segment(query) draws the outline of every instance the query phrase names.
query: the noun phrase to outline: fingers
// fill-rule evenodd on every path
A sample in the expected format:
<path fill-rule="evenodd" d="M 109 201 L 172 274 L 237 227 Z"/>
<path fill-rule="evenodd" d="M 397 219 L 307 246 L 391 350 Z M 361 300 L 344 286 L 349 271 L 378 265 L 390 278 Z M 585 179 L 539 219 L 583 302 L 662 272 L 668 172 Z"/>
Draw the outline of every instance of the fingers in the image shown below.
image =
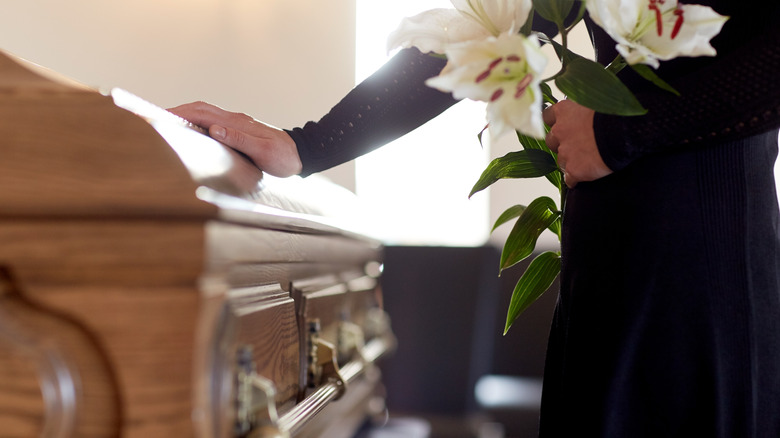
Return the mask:
<path fill-rule="evenodd" d="M 556 136 L 555 135 L 553 130 L 549 131 L 545 137 L 545 142 L 550 150 L 556 153 L 558 153 L 560 142 Z"/>
<path fill-rule="evenodd" d="M 598 149 L 593 131 L 593 123 L 594 111 L 569 100 L 563 100 L 543 110 L 542 114 L 544 122 L 551 127 L 545 138 L 546 143 L 550 150 L 557 154 L 558 165 L 563 173 L 564 181 L 568 187 L 573 188 L 580 182 L 591 181 L 607 175 L 611 172 L 602 159 Z"/>
<path fill-rule="evenodd" d="M 249 137 L 264 137 L 263 133 L 266 126 L 257 122 L 247 114 L 230 112 L 214 105 L 203 102 L 194 102 L 168 109 L 169 111 L 207 130 L 210 136 L 234 148 L 246 152 L 242 149 L 253 142 Z"/>
<path fill-rule="evenodd" d="M 549 126 L 555 125 L 554 124 L 556 120 L 555 109 L 555 105 L 551 105 L 544 109 L 542 113 L 543 121 L 543 122 Z"/>
<path fill-rule="evenodd" d="M 250 157 L 257 154 L 257 149 L 263 147 L 262 139 L 250 135 L 240 130 L 229 127 L 225 127 L 218 125 L 211 125 L 209 128 L 209 135 L 213 138 L 220 141 L 226 145 L 245 154 Z M 253 157 L 253 161 L 260 167 L 256 161 Z"/>
<path fill-rule="evenodd" d="M 557 154 L 560 143 L 558 139 L 554 133 L 554 128 L 557 116 L 556 113 L 556 105 L 552 105 L 544 109 L 542 113 L 543 120 L 546 125 L 550 126 L 550 130 L 545 137 L 545 142 L 550 149 Z"/>
<path fill-rule="evenodd" d="M 196 125 L 208 130 L 215 124 L 224 128 L 232 128 L 241 131 L 246 131 L 251 133 L 251 129 L 258 129 L 256 122 L 252 117 L 242 113 L 227 111 L 215 105 L 204 102 L 193 102 L 175 107 L 168 110 Z"/>
<path fill-rule="evenodd" d="M 225 119 L 228 112 L 214 105 L 203 102 L 194 102 L 167 109 L 171 112 L 198 126 L 208 129 L 212 124 L 219 123 Z"/>
<path fill-rule="evenodd" d="M 302 166 L 295 143 L 287 133 L 280 129 L 256 120 L 250 116 L 242 113 L 230 112 L 216 106 L 203 102 L 194 102 L 168 109 L 169 111 L 191 122 L 208 130 L 210 136 L 230 147 L 243 153 L 252 160 L 257 167 L 274 176 L 285 177 L 300 173 Z"/>
<path fill-rule="evenodd" d="M 302 164 L 294 141 L 286 132 L 260 123 L 265 128 L 255 135 L 235 128 L 212 125 L 209 130 L 210 135 L 228 146 L 245 154 L 258 168 L 271 175 L 279 177 L 286 177 L 299 174 L 302 169 Z"/>
<path fill-rule="evenodd" d="M 214 124 L 209 127 L 208 131 L 210 136 L 226 144 L 230 145 L 226 128 L 219 125 Z M 235 137 L 235 132 L 234 135 Z"/>
<path fill-rule="evenodd" d="M 563 178 L 564 182 L 567 186 L 571 188 L 573 187 L 572 183 L 576 185 L 576 182 L 570 173 L 566 171 L 566 167 L 565 154 L 562 158 L 560 154 L 558 156 L 558 166 L 563 174 Z"/>
<path fill-rule="evenodd" d="M 567 169 L 567 165 L 568 153 L 558 154 L 558 165 L 563 175 L 563 181 L 567 187 L 574 188 L 581 179 L 579 176 L 581 170 L 578 162 L 572 162 L 572 169 Z"/>
<path fill-rule="evenodd" d="M 573 188 L 578 184 L 579 180 L 575 178 L 563 169 L 563 177 L 565 185 L 569 188 Z"/>

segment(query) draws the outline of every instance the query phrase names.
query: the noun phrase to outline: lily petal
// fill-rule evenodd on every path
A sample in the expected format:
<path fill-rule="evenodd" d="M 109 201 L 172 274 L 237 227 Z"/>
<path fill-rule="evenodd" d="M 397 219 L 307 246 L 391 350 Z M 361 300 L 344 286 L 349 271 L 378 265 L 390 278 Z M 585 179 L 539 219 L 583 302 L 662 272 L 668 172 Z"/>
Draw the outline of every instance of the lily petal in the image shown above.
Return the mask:
<path fill-rule="evenodd" d="M 594 22 L 605 30 L 614 40 L 617 35 L 628 35 L 632 33 L 643 10 L 647 9 L 648 0 L 634 1 L 627 2 L 620 0 L 590 0 L 586 5 L 589 15 Z"/>
<path fill-rule="evenodd" d="M 664 34 L 660 37 L 655 33 L 649 33 L 641 40 L 662 60 L 666 60 L 681 56 L 713 56 L 717 53 L 710 43 L 711 39 L 720 32 L 727 18 L 718 14 L 709 7 L 698 5 L 681 5 L 683 20 L 679 32 L 673 39 L 670 35 L 674 25 L 672 17 L 664 28 Z"/>
<path fill-rule="evenodd" d="M 719 33 L 727 18 L 718 14 L 709 7 L 697 5 L 678 4 L 677 0 L 589 0 L 586 6 L 590 16 L 596 24 L 603 28 L 617 43 L 616 48 L 629 64 L 645 63 L 657 69 L 660 60 L 667 60 L 682 56 L 715 56 L 715 50 L 710 44 L 710 40 Z"/>
<path fill-rule="evenodd" d="M 532 9 L 532 0 L 451 0 L 456 9 L 433 9 L 402 20 L 398 28 L 388 38 L 388 51 L 401 47 L 416 47 L 425 53 L 430 52 L 443 54 L 448 45 L 498 35 L 505 32 L 516 33 L 527 19 Z"/>
<path fill-rule="evenodd" d="M 541 139 L 545 136 L 544 126 L 542 118 L 541 105 L 541 93 L 538 89 L 538 83 L 537 89 L 533 90 L 529 89 L 529 98 L 523 101 L 519 101 L 511 99 L 507 96 L 487 105 L 487 117 L 489 124 L 488 129 L 492 138 L 497 139 L 506 134 L 515 130 L 531 137 Z M 524 110 L 530 106 L 531 110 Z"/>
<path fill-rule="evenodd" d="M 540 51 L 538 39 L 534 36 L 528 37 L 513 33 L 505 33 L 495 37 L 489 37 L 483 40 L 466 42 L 449 46 L 446 53 L 449 62 L 439 76 L 429 79 L 425 84 L 446 92 L 452 92 L 454 97 L 458 99 L 466 98 L 487 102 L 487 116 L 491 135 L 496 139 L 512 129 L 537 138 L 545 137 L 541 116 L 541 105 L 542 95 L 539 85 L 542 73 L 547 63 L 547 57 Z"/>
<path fill-rule="evenodd" d="M 457 10 L 440 8 L 426 11 L 411 17 L 404 18 L 397 29 L 391 33 L 388 39 L 388 51 L 401 47 L 402 48 L 416 47 L 423 53 L 433 52 L 443 54 L 446 46 L 455 43 L 488 37 L 490 33 L 476 22 L 461 15 Z"/>
<path fill-rule="evenodd" d="M 502 33 L 506 32 L 515 33 L 524 25 L 532 8 L 532 0 L 450 0 L 454 7 L 462 14 L 469 17 L 478 22 L 490 32 L 493 36 L 497 36 Z"/>

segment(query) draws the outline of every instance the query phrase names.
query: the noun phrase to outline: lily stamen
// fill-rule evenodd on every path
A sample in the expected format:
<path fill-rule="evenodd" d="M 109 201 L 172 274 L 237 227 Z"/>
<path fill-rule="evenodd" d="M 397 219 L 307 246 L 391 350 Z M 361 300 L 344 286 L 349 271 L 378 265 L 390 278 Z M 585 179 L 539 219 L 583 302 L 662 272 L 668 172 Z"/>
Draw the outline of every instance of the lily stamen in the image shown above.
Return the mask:
<path fill-rule="evenodd" d="M 497 58 L 491 62 L 487 69 L 477 76 L 475 83 L 479 83 L 487 79 L 495 68 L 497 66 L 503 61 L 503 58 Z"/>
<path fill-rule="evenodd" d="M 662 13 L 657 4 L 663 4 L 663 0 L 650 0 L 648 7 L 651 10 L 655 11 L 656 19 L 656 24 L 657 32 L 658 36 L 662 36 L 663 30 L 663 26 Z"/>
<path fill-rule="evenodd" d="M 527 88 L 530 84 L 532 80 L 532 74 L 527 74 L 518 83 L 516 87 L 516 91 L 514 97 L 516 99 L 521 98 Z"/>
<path fill-rule="evenodd" d="M 673 30 L 671 34 L 671 39 L 673 39 L 678 35 L 684 21 L 684 13 L 683 9 L 679 8 L 677 8 L 674 12 L 674 13 L 677 17 Z"/>

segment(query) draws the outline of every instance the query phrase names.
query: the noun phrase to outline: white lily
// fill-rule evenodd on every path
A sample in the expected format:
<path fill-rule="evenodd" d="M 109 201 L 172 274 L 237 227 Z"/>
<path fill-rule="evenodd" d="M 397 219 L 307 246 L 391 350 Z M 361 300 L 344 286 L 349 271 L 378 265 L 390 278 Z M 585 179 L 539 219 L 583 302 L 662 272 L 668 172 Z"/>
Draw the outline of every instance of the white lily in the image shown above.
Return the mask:
<path fill-rule="evenodd" d="M 505 32 L 516 33 L 525 23 L 532 8 L 532 0 L 450 0 L 455 9 L 438 8 L 426 11 L 411 17 L 404 18 L 397 29 L 388 37 L 388 51 L 400 47 L 405 48 L 416 47 L 424 53 L 432 52 L 444 55 L 446 45 L 496 36 Z"/>
<path fill-rule="evenodd" d="M 511 130 L 516 130 L 524 134 L 537 138 L 543 138 L 545 134 L 541 113 L 542 95 L 539 85 L 542 73 L 547 63 L 547 57 L 541 52 L 539 41 L 535 36 L 525 37 L 516 33 L 503 33 L 496 37 L 491 36 L 485 39 L 449 45 L 446 51 L 448 63 L 439 75 L 428 80 L 426 84 L 441 91 L 452 92 L 456 99 L 468 98 L 474 100 L 487 102 L 487 116 L 491 137 L 497 138 Z"/>
<path fill-rule="evenodd" d="M 680 4 L 676 0 L 588 0 L 586 5 L 590 17 L 617 42 L 617 50 L 629 64 L 645 63 L 657 69 L 660 60 L 667 60 L 682 56 L 713 56 L 717 53 L 710 44 L 710 40 L 719 33 L 723 25 L 728 18 L 718 14 L 708 6 Z"/>

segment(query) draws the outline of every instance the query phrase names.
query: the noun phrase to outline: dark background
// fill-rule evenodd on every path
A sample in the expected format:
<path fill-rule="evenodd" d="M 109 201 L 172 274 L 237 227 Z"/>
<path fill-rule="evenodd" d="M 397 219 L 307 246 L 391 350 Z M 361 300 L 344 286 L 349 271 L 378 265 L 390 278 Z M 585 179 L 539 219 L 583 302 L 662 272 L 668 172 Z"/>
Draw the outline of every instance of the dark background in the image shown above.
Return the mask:
<path fill-rule="evenodd" d="M 509 301 L 516 282 L 532 257 L 497 276 L 501 249 L 490 246 L 465 248 L 458 247 L 391 246 L 386 248 L 382 283 L 385 307 L 391 318 L 393 330 L 398 339 L 398 347 L 394 354 L 382 362 L 383 379 L 387 392 L 386 400 L 391 416 L 408 416 L 426 419 L 433 427 L 432 437 L 445 436 L 450 438 L 476 436 L 472 430 L 475 419 L 497 421 L 504 425 L 506 436 L 534 436 L 537 425 L 538 410 L 515 412 L 511 409 L 493 410 L 479 406 L 474 396 L 474 384 L 483 375 L 503 375 L 541 379 L 549 328 L 558 289 L 557 282 L 517 320 L 506 336 L 502 335 Z"/>

